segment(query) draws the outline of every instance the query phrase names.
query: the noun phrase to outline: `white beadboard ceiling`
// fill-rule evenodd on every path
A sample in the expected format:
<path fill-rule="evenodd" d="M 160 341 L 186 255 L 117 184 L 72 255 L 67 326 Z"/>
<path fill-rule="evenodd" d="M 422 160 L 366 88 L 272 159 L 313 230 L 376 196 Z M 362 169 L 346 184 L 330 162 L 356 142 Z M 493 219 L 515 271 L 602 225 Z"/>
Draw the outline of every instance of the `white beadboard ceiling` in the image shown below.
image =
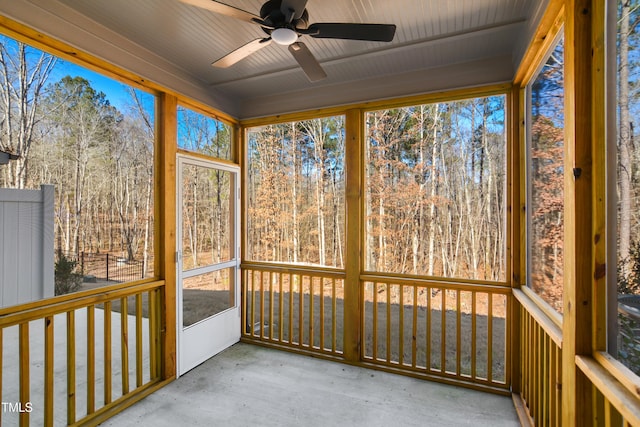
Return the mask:
<path fill-rule="evenodd" d="M 454 88 L 509 81 L 545 5 L 546 0 L 308 0 L 309 22 L 343 22 L 395 24 L 397 28 L 394 40 L 390 43 L 327 39 L 301 38 L 329 75 L 326 79 L 313 83 L 309 81 L 285 47 L 272 44 L 227 69 L 213 68 L 212 62 L 253 39 L 264 36 L 262 29 L 258 26 L 173 0 L 0 0 L 0 13 L 165 86 L 212 105 L 237 118 L 246 118 L 360 102 Z M 223 0 L 227 4 L 258 15 L 263 0 Z"/>

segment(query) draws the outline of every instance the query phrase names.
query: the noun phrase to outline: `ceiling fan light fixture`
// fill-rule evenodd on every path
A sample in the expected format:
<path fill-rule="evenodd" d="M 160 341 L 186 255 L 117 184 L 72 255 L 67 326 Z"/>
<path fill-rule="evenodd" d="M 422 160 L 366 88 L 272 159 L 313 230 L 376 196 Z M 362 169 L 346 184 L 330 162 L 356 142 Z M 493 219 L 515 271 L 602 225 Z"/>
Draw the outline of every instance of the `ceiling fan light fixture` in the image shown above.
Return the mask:
<path fill-rule="evenodd" d="M 288 46 L 296 42 L 298 38 L 298 34 L 294 30 L 287 28 L 277 28 L 271 32 L 271 37 L 274 42 L 281 45 Z"/>

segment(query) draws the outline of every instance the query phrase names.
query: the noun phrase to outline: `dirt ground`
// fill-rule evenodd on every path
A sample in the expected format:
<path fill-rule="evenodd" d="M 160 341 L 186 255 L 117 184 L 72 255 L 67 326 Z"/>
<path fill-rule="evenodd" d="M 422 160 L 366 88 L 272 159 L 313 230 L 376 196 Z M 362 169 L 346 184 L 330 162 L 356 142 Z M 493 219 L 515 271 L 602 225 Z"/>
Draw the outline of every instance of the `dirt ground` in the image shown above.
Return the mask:
<path fill-rule="evenodd" d="M 184 325 L 188 326 L 201 320 L 225 310 L 233 304 L 229 297 L 229 291 L 218 291 L 195 289 L 185 289 L 183 292 L 183 303 Z M 83 283 L 81 290 L 95 289 L 117 283 L 118 282 L 98 282 L 94 283 Z M 135 297 L 128 297 L 127 310 L 128 314 L 132 315 L 136 315 Z M 143 293 L 143 317 L 148 317 L 148 293 Z M 121 303 L 119 299 L 111 302 L 111 311 L 120 312 Z"/>
<path fill-rule="evenodd" d="M 439 307 L 428 310 L 424 307 L 417 307 L 415 311 L 412 305 L 391 304 L 387 310 L 387 303 L 378 302 L 374 321 L 374 303 L 366 300 L 365 307 L 363 352 L 366 359 L 376 359 L 390 363 L 400 363 L 400 354 L 403 354 L 402 363 L 411 367 L 413 359 L 417 368 L 424 368 L 428 365 L 432 370 L 440 371 L 444 356 L 445 370 L 449 372 L 457 372 L 458 351 L 460 362 L 459 372 L 464 375 L 486 378 L 489 372 L 488 353 L 491 348 L 491 375 L 493 380 L 505 381 L 506 345 L 505 319 L 494 315 L 491 320 L 491 338 L 488 334 L 489 324 L 487 315 L 475 313 L 475 325 L 476 345 L 472 347 L 473 314 L 461 312 L 459 318 L 456 311 L 447 309 L 444 318 Z M 253 334 L 277 341 L 298 344 L 302 339 L 303 345 L 342 351 L 343 327 L 343 299 L 336 299 L 335 310 L 336 317 L 335 334 L 336 349 L 332 349 L 334 338 L 332 319 L 333 305 L 331 297 L 324 297 L 324 326 L 320 318 L 321 298 L 316 294 L 313 299 L 313 324 L 309 325 L 310 302 L 308 293 L 302 295 L 303 311 L 300 317 L 300 293 L 292 293 L 292 302 L 288 293 L 282 294 L 282 311 L 280 311 L 280 295 L 274 292 L 273 298 L 267 293 L 261 307 L 259 293 L 255 293 L 253 325 Z M 401 333 L 404 338 L 400 344 Z M 247 332 L 252 329 L 247 325 Z M 387 327 L 387 316 L 390 320 Z M 251 307 L 251 299 L 247 303 Z"/>

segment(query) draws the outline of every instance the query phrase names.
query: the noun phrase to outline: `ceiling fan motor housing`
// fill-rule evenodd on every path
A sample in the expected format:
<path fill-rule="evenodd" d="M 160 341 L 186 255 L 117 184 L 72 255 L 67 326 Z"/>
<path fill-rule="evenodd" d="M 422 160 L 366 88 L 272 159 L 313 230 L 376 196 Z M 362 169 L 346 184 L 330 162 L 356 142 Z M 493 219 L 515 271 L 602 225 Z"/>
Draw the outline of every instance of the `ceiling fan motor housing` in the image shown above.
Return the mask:
<path fill-rule="evenodd" d="M 309 24 L 308 20 L 309 20 L 307 9 L 304 10 L 299 19 L 293 19 L 293 10 L 290 17 L 286 16 L 281 10 L 281 6 L 282 0 L 270 0 L 263 4 L 260 10 L 260 16 L 265 23 L 269 25 L 269 27 L 262 26 L 262 28 L 266 33 L 270 35 L 274 29 L 281 28 L 289 28 L 295 31 L 297 29 L 306 29 Z M 291 18 L 291 22 L 287 21 Z"/>

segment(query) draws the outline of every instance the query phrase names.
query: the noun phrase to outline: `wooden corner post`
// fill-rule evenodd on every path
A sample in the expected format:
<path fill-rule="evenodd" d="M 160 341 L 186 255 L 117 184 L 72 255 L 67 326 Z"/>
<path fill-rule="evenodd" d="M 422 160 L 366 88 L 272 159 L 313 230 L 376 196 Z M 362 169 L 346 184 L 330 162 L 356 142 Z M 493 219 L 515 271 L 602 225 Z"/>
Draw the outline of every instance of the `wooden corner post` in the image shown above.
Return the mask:
<path fill-rule="evenodd" d="M 606 284 L 603 260 L 605 239 L 604 186 L 604 99 L 598 99 L 603 95 L 604 75 L 604 59 L 603 36 L 604 20 L 602 2 L 598 0 L 567 0 L 565 10 L 565 226 L 565 257 L 563 311 L 562 386 L 562 424 L 567 426 L 580 425 L 590 425 L 593 421 L 593 402 L 594 396 L 590 382 L 576 365 L 576 355 L 591 356 L 596 346 L 596 326 L 594 320 L 597 288 Z"/>
<path fill-rule="evenodd" d="M 507 149 L 508 169 L 508 192 L 510 199 L 508 206 L 507 217 L 509 233 L 508 255 L 509 265 L 507 278 L 513 289 L 519 289 L 525 281 L 524 267 L 526 264 L 522 257 L 526 252 L 526 237 L 524 224 L 526 224 L 525 202 L 522 198 L 526 193 L 525 177 L 523 171 L 525 163 L 523 142 L 524 138 L 523 120 L 524 109 L 520 106 L 523 102 L 522 90 L 519 85 L 514 85 L 508 96 L 508 144 Z M 516 299 L 511 297 L 510 309 L 511 361 L 511 381 L 513 393 L 521 393 L 520 375 L 520 305 Z"/>
<path fill-rule="evenodd" d="M 176 376 L 176 348 L 177 344 L 176 317 L 176 266 L 175 262 L 176 240 L 176 190 L 177 122 L 177 100 L 175 96 L 164 93 L 159 96 L 158 103 L 157 128 L 158 138 L 156 161 L 157 181 L 156 187 L 157 191 L 155 212 L 157 220 L 155 239 L 156 243 L 158 260 L 155 265 L 157 275 L 165 281 L 162 304 L 164 316 L 161 320 L 161 342 L 162 348 L 161 375 L 163 379 L 168 379 Z"/>
<path fill-rule="evenodd" d="M 361 316 L 361 289 L 360 278 L 362 251 L 362 208 L 363 144 L 363 112 L 359 108 L 347 111 L 345 119 L 345 134 L 346 199 L 346 230 L 345 271 L 346 275 L 344 287 L 344 337 L 343 349 L 345 360 L 356 363 L 360 358 Z"/>

